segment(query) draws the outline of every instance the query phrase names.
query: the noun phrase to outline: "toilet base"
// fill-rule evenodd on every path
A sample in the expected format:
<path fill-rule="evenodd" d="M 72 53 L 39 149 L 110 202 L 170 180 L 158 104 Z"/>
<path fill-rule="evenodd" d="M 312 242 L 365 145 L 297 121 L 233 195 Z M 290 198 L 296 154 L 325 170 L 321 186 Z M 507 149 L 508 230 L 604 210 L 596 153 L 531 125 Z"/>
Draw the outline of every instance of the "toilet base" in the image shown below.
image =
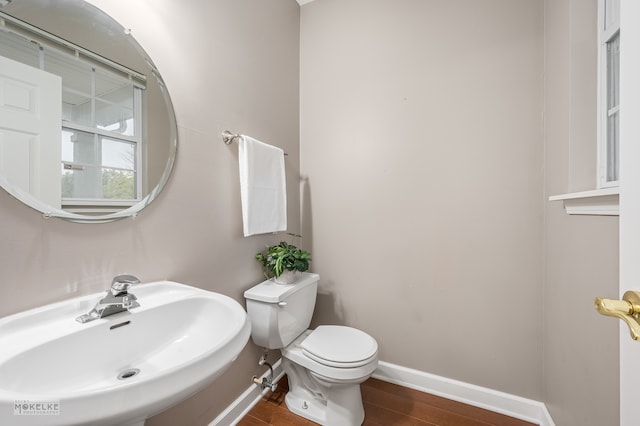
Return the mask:
<path fill-rule="evenodd" d="M 326 415 L 326 406 L 322 401 L 317 399 L 310 394 L 306 395 L 295 394 L 290 390 L 285 397 L 285 401 L 288 409 L 292 412 L 300 416 L 317 423 L 323 425 L 327 424 L 325 420 Z"/>
<path fill-rule="evenodd" d="M 335 383 L 313 373 L 285 358 L 282 363 L 289 380 L 289 391 L 285 398 L 286 405 L 290 411 L 307 419 L 326 426 L 358 426 L 362 424 L 365 415 L 361 397 L 360 384 L 365 378 L 355 383 Z"/>

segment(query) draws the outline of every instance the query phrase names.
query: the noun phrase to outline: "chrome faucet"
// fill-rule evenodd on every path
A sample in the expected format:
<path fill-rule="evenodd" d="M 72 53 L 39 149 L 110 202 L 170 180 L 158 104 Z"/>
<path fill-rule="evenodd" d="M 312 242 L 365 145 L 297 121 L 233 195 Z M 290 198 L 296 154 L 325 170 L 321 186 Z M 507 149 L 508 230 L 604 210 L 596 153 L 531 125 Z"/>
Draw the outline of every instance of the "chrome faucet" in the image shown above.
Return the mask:
<path fill-rule="evenodd" d="M 91 311 L 76 318 L 76 322 L 85 323 L 100 318 L 102 318 L 140 306 L 135 295 L 128 292 L 132 285 L 141 283 L 139 279 L 132 275 L 120 275 L 113 278 L 110 290 L 108 290 L 106 295 L 101 299 Z"/>

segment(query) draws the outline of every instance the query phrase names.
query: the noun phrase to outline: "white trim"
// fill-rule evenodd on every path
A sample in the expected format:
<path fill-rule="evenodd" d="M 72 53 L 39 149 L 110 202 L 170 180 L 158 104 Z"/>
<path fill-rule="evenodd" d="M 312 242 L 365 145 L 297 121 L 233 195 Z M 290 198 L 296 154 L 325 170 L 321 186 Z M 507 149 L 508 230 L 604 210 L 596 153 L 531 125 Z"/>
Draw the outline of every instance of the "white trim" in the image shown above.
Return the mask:
<path fill-rule="evenodd" d="M 211 426 L 234 426 L 258 403 L 269 390 L 268 388 L 262 389 L 257 385 L 253 384 L 241 395 L 208 425 Z M 274 381 L 277 382 L 285 375 L 281 365 L 281 358 L 273 364 L 274 377 Z M 268 371 L 260 377 L 260 379 L 268 377 L 269 371 Z"/>
<path fill-rule="evenodd" d="M 638 259 L 640 252 L 640 171 L 637 160 L 640 155 L 640 99 L 637 95 L 640 91 L 640 28 L 637 24 L 640 20 L 640 3 L 636 0 L 623 0 L 620 8 L 625 12 L 621 14 L 621 26 L 624 30 L 624 41 L 621 45 L 620 91 L 621 95 L 621 107 L 624 112 L 621 118 L 620 136 L 621 160 L 621 179 L 623 183 L 619 235 L 619 296 L 629 290 L 638 290 L 638 282 L 640 278 L 640 263 Z M 619 385 L 620 415 L 619 426 L 638 426 L 638 418 L 637 414 L 640 376 L 640 368 L 637 361 L 640 357 L 640 344 L 630 339 L 626 324 L 620 320 L 619 351 Z M 609 369 L 614 367 L 610 364 L 602 367 Z"/>
<path fill-rule="evenodd" d="M 410 388 L 502 414 L 543 426 L 556 426 L 544 403 L 467 383 L 400 366 L 386 362 L 380 360 L 378 368 L 372 377 Z"/>
<path fill-rule="evenodd" d="M 303 5 L 311 2 L 315 0 L 297 0 L 300 6 L 302 6 Z"/>
<path fill-rule="evenodd" d="M 567 214 L 588 215 L 619 215 L 619 187 L 611 187 L 595 190 L 564 194 L 549 197 L 549 201 L 563 201 Z"/>
<path fill-rule="evenodd" d="M 492 411 L 543 426 L 556 426 L 545 405 L 540 402 L 439 376 L 381 361 L 372 377 L 388 382 Z M 268 389 L 261 390 L 257 385 L 252 385 L 208 425 L 210 426 L 234 426 L 253 408 L 268 391 Z M 280 359 L 274 365 L 274 374 L 276 382 L 280 380 L 284 374 Z M 268 373 L 265 373 L 262 377 L 266 377 Z"/>

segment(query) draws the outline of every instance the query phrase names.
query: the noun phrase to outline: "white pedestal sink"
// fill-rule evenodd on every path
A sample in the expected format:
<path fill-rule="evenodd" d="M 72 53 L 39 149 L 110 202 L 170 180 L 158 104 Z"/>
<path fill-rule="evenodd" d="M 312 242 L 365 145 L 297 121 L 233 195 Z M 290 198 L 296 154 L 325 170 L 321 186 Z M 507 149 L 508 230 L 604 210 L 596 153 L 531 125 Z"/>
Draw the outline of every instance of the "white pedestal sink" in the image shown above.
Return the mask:
<path fill-rule="evenodd" d="M 143 424 L 145 419 L 185 399 L 202 389 L 217 377 L 234 361 L 249 339 L 251 326 L 246 313 L 238 302 L 224 295 L 172 282 L 164 281 L 136 286 L 130 290 L 137 296 L 140 307 L 83 324 L 75 321 L 76 317 L 89 311 L 104 294 L 97 294 L 45 306 L 0 319 L 0 425 L 24 426 L 121 425 Z"/>

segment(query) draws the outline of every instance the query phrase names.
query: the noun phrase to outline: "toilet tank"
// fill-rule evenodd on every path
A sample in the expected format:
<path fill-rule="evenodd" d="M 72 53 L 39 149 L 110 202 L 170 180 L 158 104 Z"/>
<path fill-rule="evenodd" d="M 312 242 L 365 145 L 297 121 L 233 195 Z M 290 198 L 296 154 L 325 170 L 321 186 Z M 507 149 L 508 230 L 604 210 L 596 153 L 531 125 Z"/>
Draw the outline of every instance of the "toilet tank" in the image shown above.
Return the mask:
<path fill-rule="evenodd" d="M 309 327 L 315 306 L 319 275 L 312 273 L 302 273 L 300 278 L 294 284 L 278 284 L 269 279 L 245 291 L 244 295 L 247 305 L 247 310 L 252 326 L 252 339 L 256 345 L 270 349 L 280 349 L 285 347 Z"/>

